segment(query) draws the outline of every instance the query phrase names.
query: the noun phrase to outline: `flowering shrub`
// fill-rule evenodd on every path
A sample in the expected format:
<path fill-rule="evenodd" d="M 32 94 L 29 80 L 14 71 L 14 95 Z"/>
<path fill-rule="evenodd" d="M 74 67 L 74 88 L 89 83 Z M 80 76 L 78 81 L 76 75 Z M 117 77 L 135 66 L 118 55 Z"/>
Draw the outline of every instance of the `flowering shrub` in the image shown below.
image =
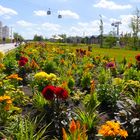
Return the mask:
<path fill-rule="evenodd" d="M 120 137 L 126 138 L 128 135 L 127 131 L 121 128 L 120 123 L 119 122 L 111 121 L 107 121 L 105 124 L 101 125 L 100 129 L 98 130 L 98 134 L 102 135 L 104 138 L 110 137 L 112 140 L 115 138 Z"/>
<path fill-rule="evenodd" d="M 53 85 L 57 84 L 58 80 L 59 80 L 57 76 L 55 74 L 51 73 L 49 74 L 43 71 L 42 71 L 40 72 L 39 72 L 34 75 L 33 86 L 37 86 L 39 90 L 39 91 L 43 91 L 41 90 L 47 85 Z"/>
<path fill-rule="evenodd" d="M 95 139 L 98 127 L 98 125 L 106 122 L 98 131 L 102 136 L 103 139 L 110 138 L 112 139 L 139 138 L 139 114 L 140 96 L 139 91 L 140 85 L 140 53 L 134 57 L 135 62 L 127 59 L 125 56 L 117 58 L 118 53 L 111 58 L 107 55 L 103 56 L 100 52 L 96 52 L 96 48 L 90 53 L 86 47 L 82 48 L 82 44 L 79 48 L 68 46 L 64 44 L 42 43 L 39 42 L 35 43 L 31 42 L 19 47 L 15 50 L 11 51 L 4 56 L 1 52 L 0 57 L 0 95 L 1 103 L 0 101 L 1 109 L 1 117 L 8 113 L 12 119 L 12 122 L 9 121 L 10 126 L 15 126 L 13 130 L 17 128 L 13 123 L 18 120 L 13 118 L 16 111 L 13 107 L 17 106 L 22 108 L 22 117 L 29 113 L 31 117 L 35 119 L 37 126 L 34 133 L 38 130 L 51 122 L 49 132 L 44 133 L 48 135 L 50 140 L 55 138 L 62 139 L 62 133 L 61 128 L 63 128 L 63 139 L 67 140 L 69 139 L 76 140 Z M 8 139 L 15 138 L 11 135 L 17 133 L 17 131 L 10 133 L 4 125 L 4 134 Z M 117 119 L 119 122 L 123 122 L 123 126 L 116 122 L 107 120 Z M 132 101 L 133 102 L 132 106 L 127 103 Z M 39 119 L 36 119 L 36 114 L 39 114 Z M 0 125 L 0 133 L 3 129 Z M 5 96 L 10 97 L 10 99 L 6 99 Z M 123 100 L 125 96 L 128 100 Z M 110 53 L 113 50 L 109 49 Z M 25 124 L 23 122 L 23 129 Z M 120 121 L 116 118 L 120 118 Z M 74 120 L 79 120 L 79 122 Z M 1 139 L 1 132 L 0 137 Z"/>

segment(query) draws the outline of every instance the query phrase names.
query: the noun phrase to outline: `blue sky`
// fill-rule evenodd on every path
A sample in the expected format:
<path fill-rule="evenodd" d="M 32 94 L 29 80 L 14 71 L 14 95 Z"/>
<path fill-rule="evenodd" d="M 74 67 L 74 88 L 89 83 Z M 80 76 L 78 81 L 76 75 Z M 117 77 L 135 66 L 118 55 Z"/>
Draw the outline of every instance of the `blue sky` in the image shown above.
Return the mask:
<path fill-rule="evenodd" d="M 130 20 L 133 15 L 136 8 L 140 9 L 140 0 L 0 0 L 0 21 L 2 21 L 4 26 L 6 25 L 13 29 L 11 30 L 20 34 L 27 39 L 32 39 L 35 34 L 42 35 L 47 38 L 53 35 L 62 34 L 67 34 L 67 36 L 82 36 L 99 35 L 99 23 L 100 15 L 102 15 L 102 19 L 104 24 L 104 34 L 106 34 L 113 30 L 113 26 L 110 24 L 117 21 L 121 21 L 120 29 L 120 33 L 132 32 L 130 28 L 129 29 Z M 52 14 L 47 16 L 46 12 L 50 8 Z M 62 15 L 62 19 L 58 19 L 58 14 Z"/>

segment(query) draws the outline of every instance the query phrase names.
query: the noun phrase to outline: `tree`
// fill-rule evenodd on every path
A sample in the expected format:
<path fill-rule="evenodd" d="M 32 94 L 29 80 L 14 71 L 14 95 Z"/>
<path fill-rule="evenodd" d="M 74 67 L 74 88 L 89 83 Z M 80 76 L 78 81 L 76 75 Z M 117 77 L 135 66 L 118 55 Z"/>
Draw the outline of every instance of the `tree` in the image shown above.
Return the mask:
<path fill-rule="evenodd" d="M 99 27 L 100 31 L 100 46 L 102 49 L 103 45 L 103 25 L 102 16 L 100 15 L 99 14 L 100 18 L 100 23 Z"/>
<path fill-rule="evenodd" d="M 21 35 L 15 32 L 13 34 L 14 39 L 17 40 L 23 41 L 24 39 Z"/>
<path fill-rule="evenodd" d="M 107 47 L 111 48 L 116 45 L 116 37 L 115 37 L 111 35 L 110 35 L 105 38 L 105 42 L 107 46 Z"/>
<path fill-rule="evenodd" d="M 130 26 L 133 32 L 133 37 L 134 45 L 134 49 L 136 49 L 137 51 L 138 47 L 138 34 L 140 31 L 140 11 L 137 7 L 135 13 L 135 14 L 131 19 L 131 25 Z"/>
<path fill-rule="evenodd" d="M 42 35 L 36 35 L 38 34 L 34 35 L 34 36 L 33 40 L 36 41 L 43 41 L 44 40 Z"/>

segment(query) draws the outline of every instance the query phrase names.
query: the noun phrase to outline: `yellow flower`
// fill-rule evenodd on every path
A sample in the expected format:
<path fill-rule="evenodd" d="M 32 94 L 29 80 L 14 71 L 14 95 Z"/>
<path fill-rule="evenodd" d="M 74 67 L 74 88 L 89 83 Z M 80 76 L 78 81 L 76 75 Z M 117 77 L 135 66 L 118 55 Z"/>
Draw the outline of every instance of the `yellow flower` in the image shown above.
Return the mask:
<path fill-rule="evenodd" d="M 126 138 L 128 135 L 126 130 L 121 129 L 120 123 L 118 122 L 111 121 L 107 121 L 104 125 L 103 124 L 99 130 L 98 129 L 98 134 L 100 134 L 104 136 L 105 137 L 111 136 L 115 137 L 120 136 Z"/>
<path fill-rule="evenodd" d="M 123 80 L 120 78 L 114 78 L 112 82 L 113 85 L 118 85 L 122 84 Z"/>
<path fill-rule="evenodd" d="M 18 77 L 18 74 L 12 74 L 6 78 L 8 79 L 12 79 L 21 80 L 19 81 L 24 80 L 20 77 Z"/>
<path fill-rule="evenodd" d="M 34 77 L 36 80 L 47 79 L 48 78 L 48 74 L 47 73 L 42 71 L 43 72 L 39 72 L 34 75 Z"/>
<path fill-rule="evenodd" d="M 12 100 L 6 100 L 7 105 L 8 104 L 12 104 Z"/>
<path fill-rule="evenodd" d="M 5 69 L 4 64 L 0 63 L 0 69 L 4 69 L 4 67 Z"/>
<path fill-rule="evenodd" d="M 57 76 L 55 74 L 52 73 L 48 74 L 47 80 L 48 79 L 49 80 L 56 81 L 57 80 Z"/>
<path fill-rule="evenodd" d="M 126 130 L 122 130 L 122 128 L 120 131 L 120 135 L 125 138 L 129 135 L 128 134 Z"/>
<path fill-rule="evenodd" d="M 4 110 L 9 111 L 10 110 L 10 106 L 8 105 L 7 104 L 4 108 Z"/>
<path fill-rule="evenodd" d="M 0 59 L 3 59 L 5 54 L 3 53 L 5 52 L 0 51 Z"/>
<path fill-rule="evenodd" d="M 12 98 L 10 96 L 4 95 L 2 96 L 0 96 L 0 102 L 4 101 L 5 100 L 10 100 Z"/>

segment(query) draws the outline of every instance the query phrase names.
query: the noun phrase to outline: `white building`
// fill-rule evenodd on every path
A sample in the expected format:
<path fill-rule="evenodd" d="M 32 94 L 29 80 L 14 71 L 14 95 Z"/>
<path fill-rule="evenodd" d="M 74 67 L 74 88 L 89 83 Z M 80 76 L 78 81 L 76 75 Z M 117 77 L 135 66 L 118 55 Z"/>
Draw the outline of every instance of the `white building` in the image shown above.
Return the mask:
<path fill-rule="evenodd" d="M 2 38 L 9 38 L 9 27 L 8 26 L 4 26 L 3 28 L 2 26 Z"/>
<path fill-rule="evenodd" d="M 3 38 L 9 38 L 9 27 L 7 26 L 3 26 L 1 20 L 0 23 L 0 36 L 1 40 Z"/>
<path fill-rule="evenodd" d="M 0 38 L 2 38 L 2 22 L 0 20 Z"/>

